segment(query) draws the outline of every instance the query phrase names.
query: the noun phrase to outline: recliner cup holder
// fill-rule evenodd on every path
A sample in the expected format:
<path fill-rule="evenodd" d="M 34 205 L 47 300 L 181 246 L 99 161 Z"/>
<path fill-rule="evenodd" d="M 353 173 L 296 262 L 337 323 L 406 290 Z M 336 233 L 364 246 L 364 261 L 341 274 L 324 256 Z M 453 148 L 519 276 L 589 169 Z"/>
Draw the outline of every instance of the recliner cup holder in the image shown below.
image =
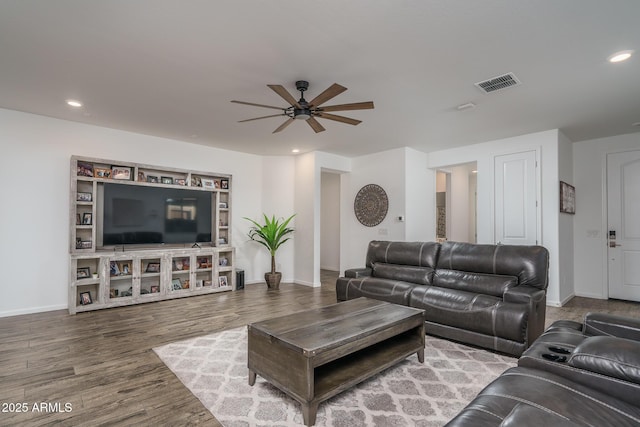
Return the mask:
<path fill-rule="evenodd" d="M 567 361 L 567 357 L 557 354 L 548 353 L 544 353 L 543 352 L 542 357 L 548 360 L 549 360 L 562 363 Z"/>
<path fill-rule="evenodd" d="M 571 350 L 565 348 L 554 346 L 549 346 L 548 348 L 551 352 L 561 354 L 570 354 L 571 352 Z"/>

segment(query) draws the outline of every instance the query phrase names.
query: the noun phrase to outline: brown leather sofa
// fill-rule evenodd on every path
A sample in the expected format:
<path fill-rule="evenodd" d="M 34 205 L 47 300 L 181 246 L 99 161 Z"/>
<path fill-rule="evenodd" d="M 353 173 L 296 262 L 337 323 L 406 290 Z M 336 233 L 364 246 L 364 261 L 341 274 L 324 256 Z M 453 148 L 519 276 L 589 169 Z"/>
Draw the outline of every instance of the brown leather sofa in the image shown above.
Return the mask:
<path fill-rule="evenodd" d="M 636 319 L 599 313 L 588 313 L 583 324 L 571 321 L 557 321 L 520 357 L 517 368 L 509 369 L 484 389 L 470 404 L 448 423 L 446 427 L 549 426 L 597 426 L 601 427 L 640 426 L 640 319 Z"/>
<path fill-rule="evenodd" d="M 368 247 L 365 268 L 345 270 L 345 276 L 337 279 L 336 287 L 337 301 L 343 301 L 360 297 L 367 297 L 424 309 L 427 333 L 518 356 L 544 331 L 549 254 L 543 246 L 486 245 L 454 242 L 406 242 L 372 241 Z"/>

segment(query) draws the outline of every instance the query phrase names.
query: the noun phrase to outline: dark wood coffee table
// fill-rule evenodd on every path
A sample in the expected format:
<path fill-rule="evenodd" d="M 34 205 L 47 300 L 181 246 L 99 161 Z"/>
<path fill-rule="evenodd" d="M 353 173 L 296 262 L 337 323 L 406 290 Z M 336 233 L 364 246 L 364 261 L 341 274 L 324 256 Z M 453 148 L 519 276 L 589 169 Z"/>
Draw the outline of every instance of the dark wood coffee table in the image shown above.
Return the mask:
<path fill-rule="evenodd" d="M 420 363 L 424 362 L 425 331 L 423 310 L 365 298 L 359 298 L 313 310 L 309 310 L 248 325 L 248 354 L 249 384 L 254 386 L 257 374 L 291 397 L 301 403 L 304 422 L 307 427 L 314 424 L 319 403 L 332 397 L 395 364 L 416 352 Z"/>

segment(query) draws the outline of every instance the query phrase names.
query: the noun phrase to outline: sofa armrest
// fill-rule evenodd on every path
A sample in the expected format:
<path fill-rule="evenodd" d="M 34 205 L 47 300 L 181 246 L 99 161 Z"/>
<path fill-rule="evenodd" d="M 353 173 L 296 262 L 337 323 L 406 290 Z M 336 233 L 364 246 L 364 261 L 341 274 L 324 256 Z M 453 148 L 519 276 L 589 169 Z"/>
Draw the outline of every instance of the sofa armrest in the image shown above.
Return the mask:
<path fill-rule="evenodd" d="M 586 335 L 597 336 L 601 335 L 618 337 L 638 341 L 640 341 L 640 319 L 615 315 L 604 313 L 586 313 L 584 321 L 584 328 L 583 333 Z"/>
<path fill-rule="evenodd" d="M 345 277 L 350 278 L 359 278 L 369 276 L 371 276 L 372 272 L 372 268 L 356 268 L 352 269 L 349 269 L 345 270 Z"/>
<path fill-rule="evenodd" d="M 619 379 L 637 384 L 640 384 L 640 342 L 621 338 L 606 336 L 594 336 L 586 339 L 574 349 L 567 363 L 576 368 L 589 371 L 610 377 Z"/>
<path fill-rule="evenodd" d="M 528 306 L 527 344 L 527 347 L 533 343 L 544 331 L 546 310 L 546 291 L 532 286 L 524 285 L 519 285 L 505 291 L 503 295 L 503 300 L 507 302 L 524 304 Z"/>

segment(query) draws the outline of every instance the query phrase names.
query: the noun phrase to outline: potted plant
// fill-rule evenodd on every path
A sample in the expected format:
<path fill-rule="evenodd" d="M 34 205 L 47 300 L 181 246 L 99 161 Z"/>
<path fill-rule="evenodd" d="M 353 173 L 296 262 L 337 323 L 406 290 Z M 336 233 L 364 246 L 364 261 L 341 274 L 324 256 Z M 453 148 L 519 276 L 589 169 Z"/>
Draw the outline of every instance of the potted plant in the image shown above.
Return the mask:
<path fill-rule="evenodd" d="M 273 289 L 278 289 L 282 276 L 281 272 L 276 272 L 275 254 L 280 246 L 291 238 L 289 236 L 295 229 L 287 227 L 289 223 L 295 215 L 295 214 L 286 219 L 282 218 L 276 219 L 275 214 L 270 218 L 265 214 L 263 214 L 265 224 L 261 224 L 249 218 L 244 218 L 253 224 L 248 233 L 250 239 L 263 245 L 268 249 L 271 256 L 271 271 L 265 274 L 265 278 L 268 288 Z"/>

